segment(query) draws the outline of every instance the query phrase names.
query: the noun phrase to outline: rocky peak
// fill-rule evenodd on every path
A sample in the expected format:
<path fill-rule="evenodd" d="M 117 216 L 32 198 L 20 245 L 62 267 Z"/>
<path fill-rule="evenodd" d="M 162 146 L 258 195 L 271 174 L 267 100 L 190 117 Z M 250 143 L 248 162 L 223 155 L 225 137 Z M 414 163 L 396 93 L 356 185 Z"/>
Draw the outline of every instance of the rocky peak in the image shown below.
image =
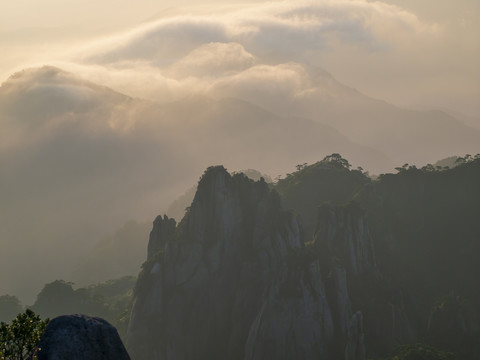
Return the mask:
<path fill-rule="evenodd" d="M 162 216 L 157 216 L 153 223 L 153 228 L 150 234 L 147 253 L 147 259 L 150 259 L 153 255 L 159 251 L 164 249 L 167 243 L 172 240 L 175 232 L 176 224 L 175 219 L 169 219 L 166 215 Z"/>
<path fill-rule="evenodd" d="M 128 344 L 134 357 L 139 359 L 194 358 L 226 358 L 239 359 L 244 357 L 245 345 L 251 326 L 262 307 L 263 295 L 281 271 L 285 259 L 291 251 L 304 247 L 296 217 L 282 210 L 279 197 L 264 181 L 255 182 L 242 174 L 230 175 L 222 166 L 208 168 L 199 183 L 197 192 L 191 205 L 184 218 L 177 227 L 175 237 L 171 237 L 174 222 L 167 218 L 157 218 L 151 237 L 150 258 L 139 277 L 135 293 L 135 300 L 128 332 Z M 151 256 L 154 250 L 163 247 L 164 251 Z M 149 341 L 153 333 L 157 338 L 156 342 Z"/>
<path fill-rule="evenodd" d="M 208 168 L 199 182 L 196 195 L 184 218 L 174 230 L 174 221 L 165 217 L 156 219 L 150 240 L 149 260 L 144 266 L 136 287 L 134 304 L 126 342 L 130 352 L 135 359 L 263 359 L 267 358 L 284 359 L 347 358 L 351 360 L 365 360 L 365 354 L 362 311 L 352 308 L 346 274 L 353 270 L 361 272 L 372 267 L 373 256 L 361 218 L 352 212 L 333 209 L 334 215 L 319 218 L 318 234 L 343 233 L 343 235 L 318 236 L 314 244 L 305 246 L 297 219 L 291 212 L 283 210 L 279 196 L 263 181 L 255 182 L 240 174 L 231 175 L 221 166 Z M 331 252 L 350 259 L 351 266 L 345 267 L 342 262 L 326 261 L 320 256 L 323 242 Z M 153 256 L 153 251 L 164 248 Z"/>

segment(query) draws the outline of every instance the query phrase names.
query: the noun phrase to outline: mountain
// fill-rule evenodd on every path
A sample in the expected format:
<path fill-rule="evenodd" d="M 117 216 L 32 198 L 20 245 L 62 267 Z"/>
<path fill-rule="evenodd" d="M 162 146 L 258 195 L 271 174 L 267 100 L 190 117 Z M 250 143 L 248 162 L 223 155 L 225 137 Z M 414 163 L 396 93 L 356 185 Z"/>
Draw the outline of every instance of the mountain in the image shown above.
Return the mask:
<path fill-rule="evenodd" d="M 135 276 L 144 260 L 148 237 L 151 226 L 150 222 L 138 222 L 131 220 L 124 224 L 112 234 L 107 236 L 99 241 L 90 251 L 81 258 L 73 269 L 71 276 L 72 280 L 78 285 L 84 285 L 117 278 L 124 276 Z"/>
<path fill-rule="evenodd" d="M 197 94 L 172 102 L 159 103 L 126 96 L 106 87 L 83 80 L 73 74 L 49 66 L 19 71 L 0 86 L 0 156 L 2 195 L 0 210 L 0 241 L 4 250 L 0 255 L 0 293 L 15 293 L 28 303 L 43 283 L 56 279 L 59 272 L 71 274 L 73 264 L 90 251 L 98 241 L 119 228 L 128 219 L 142 221 L 165 209 L 178 195 L 194 184 L 197 174 L 212 164 L 223 164 L 230 169 L 255 168 L 275 176 L 289 172 L 295 165 L 314 161 L 333 152 L 340 153 L 356 165 L 360 164 L 373 173 L 380 173 L 405 162 L 422 161 L 464 152 L 475 153 L 480 141 L 479 131 L 467 128 L 442 112 L 419 112 L 407 111 L 366 97 L 359 92 L 342 85 L 327 73 L 310 69 L 314 82 L 311 90 L 292 100 L 272 98 L 272 103 L 259 103 L 264 96 L 253 96 L 256 92 L 240 92 L 227 87 L 215 89 L 223 95 L 214 99 Z M 24 259 L 22 270 L 16 266 L 18 257 Z M 104 275 L 90 281 L 104 281 Z"/>
<path fill-rule="evenodd" d="M 199 184 L 197 192 L 189 210 L 176 229 L 175 221 L 165 217 L 156 219 L 150 238 L 148 259 L 136 284 L 134 305 L 127 337 L 127 346 L 133 357 L 139 359 L 163 359 L 171 356 L 176 358 L 247 359 L 335 358 L 366 359 L 365 347 L 364 316 L 361 310 L 354 311 L 349 293 L 356 291 L 350 282 L 368 282 L 372 290 L 384 282 L 378 277 L 373 246 L 363 214 L 354 207 L 327 207 L 313 243 L 305 244 L 297 219 L 291 212 L 282 210 L 278 193 L 270 190 L 265 182 L 254 182 L 241 174 L 232 176 L 221 167 L 207 169 Z M 383 335 L 381 340 L 390 341 L 394 339 L 413 340 L 409 322 L 404 313 L 402 300 L 393 298 L 392 294 L 373 297 L 372 308 L 367 308 L 366 313 L 375 326 L 380 327 L 382 322 L 395 328 L 394 333 Z M 374 318 L 370 309 L 381 307 L 386 313 Z M 389 306 L 396 312 L 397 322 L 391 323 Z"/>
<path fill-rule="evenodd" d="M 170 204 L 166 212 L 168 216 L 177 220 L 181 220 L 185 213 L 187 207 L 189 207 L 195 195 L 197 188 L 198 187 L 194 186 L 189 188 L 185 193 Z M 252 169 L 245 169 L 237 172 L 242 173 L 248 177 L 253 180 L 258 181 L 263 177 L 268 184 L 273 182 L 269 175 L 263 174 L 256 170 Z"/>
<path fill-rule="evenodd" d="M 0 211 L 1 245 L 5 250 L 0 255 L 2 292 L 17 294 L 29 303 L 41 284 L 56 279 L 59 272 L 68 274 L 81 256 L 89 251 L 97 241 L 112 232 L 128 219 L 143 221 L 167 206 L 183 190 L 192 184 L 200 171 L 211 164 L 223 163 L 234 169 L 253 167 L 272 174 L 282 173 L 304 159 L 311 159 L 335 149 L 349 155 L 355 160 L 370 159 L 372 166 L 387 166 L 388 160 L 379 152 L 354 143 L 331 127 L 305 119 L 280 116 L 244 101 L 233 98 L 218 100 L 195 96 L 177 102 L 162 104 L 129 97 L 82 79 L 52 66 L 22 71 L 14 75 L 0 86 L 0 157 L 2 193 Z M 17 268 L 19 258 L 24 259 L 22 269 Z"/>
<path fill-rule="evenodd" d="M 337 271 L 332 281 L 337 290 L 327 293 L 321 266 L 314 258 L 310 264 L 298 223 L 293 214 L 282 210 L 278 195 L 269 189 L 265 182 L 255 182 L 240 174 L 232 176 L 222 167 L 213 167 L 206 171 L 199 183 L 197 192 L 189 210 L 176 229 L 174 220 L 158 217 L 150 237 L 148 260 L 137 282 L 133 309 L 126 342 L 130 353 L 135 359 L 193 358 L 228 359 L 301 358 L 310 359 L 329 356 L 345 350 L 352 359 L 365 358 L 361 313 L 351 313 L 345 281 L 345 269 L 334 265 Z"/>
<path fill-rule="evenodd" d="M 273 112 L 291 116 L 303 117 L 332 127 L 355 142 L 375 149 L 383 153 L 395 164 L 403 162 L 418 164 L 432 163 L 438 159 L 456 154 L 477 153 L 480 140 L 480 131 L 473 120 L 463 122 L 446 112 L 437 110 L 423 111 L 405 109 L 365 95 L 360 91 L 349 87 L 339 82 L 327 71 L 310 66 L 290 65 L 307 80 L 303 88 L 291 90 L 295 95 L 285 95 L 282 91 L 274 92 L 275 96 L 269 96 L 269 84 L 258 84 L 259 89 L 240 82 L 224 82 L 217 86 L 218 96 L 233 96 L 246 100 Z M 362 165 L 373 171 L 377 172 L 364 161 Z M 353 158 L 346 156 L 355 163 Z M 459 115 L 463 121 L 464 116 Z"/>
<path fill-rule="evenodd" d="M 350 170 L 348 162 L 336 153 L 315 164 L 298 167 L 297 171 L 271 188 L 263 181 L 255 182 L 240 174 L 231 175 L 221 166 L 208 168 L 202 177 L 191 205 L 179 224 L 165 216 L 156 218 L 150 237 L 147 258 L 136 284 L 132 314 L 127 336 L 127 348 L 135 359 L 196 358 L 223 359 L 311 359 L 322 358 L 351 359 L 384 358 L 400 345 L 422 342 L 426 344 L 400 348 L 397 352 L 404 354 L 408 351 L 435 353 L 434 345 L 443 355 L 451 352 L 463 359 L 476 359 L 479 353 L 480 291 L 477 282 L 480 230 L 476 216 L 479 212 L 480 194 L 476 185 L 480 179 L 480 160 L 477 156 L 454 168 L 441 171 L 430 168 L 402 167 L 398 174 L 386 174 L 373 181 L 359 170 Z M 311 236 L 304 230 L 303 219 L 312 217 L 316 220 Z M 281 199 L 293 206 L 293 211 L 282 210 Z"/>

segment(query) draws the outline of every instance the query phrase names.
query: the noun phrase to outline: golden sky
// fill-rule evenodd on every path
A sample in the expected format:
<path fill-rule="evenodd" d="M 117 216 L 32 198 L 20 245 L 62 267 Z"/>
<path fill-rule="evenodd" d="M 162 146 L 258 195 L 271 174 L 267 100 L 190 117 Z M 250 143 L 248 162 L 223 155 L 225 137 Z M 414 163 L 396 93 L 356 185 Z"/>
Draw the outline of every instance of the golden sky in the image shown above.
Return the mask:
<path fill-rule="evenodd" d="M 0 291 L 32 299 L 43 284 L 70 270 L 75 257 L 103 235 L 130 218 L 151 219 L 193 184 L 208 165 L 223 164 L 230 170 L 256 168 L 274 177 L 292 171 L 296 164 L 316 161 L 335 151 L 374 173 L 389 171 L 407 162 L 421 166 L 448 156 L 478 153 L 480 121 L 480 0 L 351 0 L 219 1 L 209 2 L 141 0 L 0 0 L 0 82 L 6 82 L 0 89 L 0 181 L 5 188 L 0 209 L 1 248 Z M 472 127 L 463 126 L 454 118 L 440 112 L 407 111 L 364 96 L 359 93 L 409 109 L 445 109 Z M 122 96 L 93 82 L 130 96 Z M 42 67 L 12 75 L 20 70 L 34 67 Z M 17 268 L 20 255 L 25 266 Z"/>
<path fill-rule="evenodd" d="M 192 80 L 188 82 L 176 78 L 172 68 L 187 67 L 185 56 L 192 51 L 203 51 L 211 43 L 237 43 L 259 63 L 304 63 L 327 70 L 338 80 L 371 96 L 399 105 L 416 108 L 444 108 L 480 118 L 480 66 L 480 0 L 388 0 L 378 1 L 356 0 L 278 1 L 270 2 L 252 1 L 208 2 L 139 0 L 134 2 L 123 0 L 68 0 L 19 0 L 14 2 L 2 2 L 0 6 L 0 80 L 4 80 L 16 70 L 35 65 L 52 64 L 74 71 L 82 71 L 82 75 L 133 95 L 149 97 L 145 92 L 136 93 L 137 84 L 131 78 L 142 79 L 151 69 L 153 78 L 161 78 L 170 95 L 178 90 L 187 91 L 190 85 L 194 91 L 209 84 Z M 154 53 L 146 48 L 157 38 L 158 50 Z M 189 63 L 196 72 L 206 70 L 196 64 Z"/>

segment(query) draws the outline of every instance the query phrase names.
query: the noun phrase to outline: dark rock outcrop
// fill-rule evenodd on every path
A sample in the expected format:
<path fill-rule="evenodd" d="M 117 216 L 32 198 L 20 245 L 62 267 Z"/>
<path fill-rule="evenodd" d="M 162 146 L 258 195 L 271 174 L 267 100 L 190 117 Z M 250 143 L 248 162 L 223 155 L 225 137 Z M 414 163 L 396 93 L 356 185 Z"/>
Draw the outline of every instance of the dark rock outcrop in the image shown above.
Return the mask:
<path fill-rule="evenodd" d="M 400 344 L 414 342 L 416 335 L 407 313 L 402 291 L 396 287 L 380 273 L 377 265 L 373 242 L 369 229 L 367 218 L 365 213 L 355 201 L 344 206 L 323 205 L 319 208 L 317 223 L 313 246 L 320 259 L 325 273 L 331 274 L 327 283 L 327 293 L 331 302 L 335 306 L 338 326 L 335 335 L 336 340 L 343 339 L 348 343 L 344 353 L 346 359 L 365 357 L 365 346 L 374 354 L 387 353 Z M 343 350 L 343 344 L 334 352 L 338 358 Z M 356 344 L 358 338 L 362 339 L 360 343 Z"/>
<path fill-rule="evenodd" d="M 131 360 L 121 340 L 116 329 L 106 321 L 100 318 L 90 317 L 83 315 L 66 315 L 55 318 L 49 322 L 39 344 L 40 349 L 37 355 L 39 360 Z"/>
<path fill-rule="evenodd" d="M 365 360 L 365 354 L 362 312 L 353 312 L 347 284 L 347 273 L 352 268 L 337 262 L 325 262 L 320 254 L 320 246 L 314 244 L 305 245 L 298 222 L 292 213 L 282 210 L 279 197 L 265 182 L 254 182 L 241 174 L 229 175 L 223 167 L 214 167 L 207 170 L 199 183 L 198 190 L 189 210 L 174 232 L 169 226 L 174 223 L 166 217 L 156 219 L 150 240 L 149 257 L 139 277 L 135 291 L 135 299 L 127 337 L 127 345 L 132 356 L 137 360 L 172 359 L 292 359 L 345 358 L 349 360 Z M 375 268 L 367 230 L 355 220 L 342 233 L 346 238 L 347 254 L 355 253 L 358 273 Z"/>
<path fill-rule="evenodd" d="M 315 234 L 315 245 L 319 247 L 319 251 L 330 257 L 335 257 L 345 260 L 345 266 L 351 275 L 356 278 L 367 275 L 375 275 L 376 269 L 376 263 L 372 239 L 369 233 L 367 222 L 364 213 L 355 202 L 346 206 L 342 206 L 324 205 L 319 208 L 317 222 L 317 228 Z"/>
<path fill-rule="evenodd" d="M 164 249 L 167 242 L 173 239 L 174 234 L 176 226 L 176 222 L 175 219 L 170 219 L 166 216 L 162 217 L 158 216 L 155 220 L 153 224 L 153 228 L 150 234 L 147 253 L 147 259 L 149 258 L 159 251 Z"/>
<path fill-rule="evenodd" d="M 336 201 L 319 193 L 314 180 L 325 175 L 323 170 L 313 179 L 307 176 L 319 166 L 306 167 L 288 178 L 283 190 L 284 199 L 290 200 L 296 210 L 307 222 L 309 235 L 306 239 L 297 218 L 292 212 L 282 210 L 279 196 L 263 182 L 254 182 L 241 175 L 230 176 L 222 166 L 208 169 L 202 178 L 191 206 L 178 226 L 166 217 L 156 219 L 150 242 L 149 255 L 137 282 L 134 305 L 127 337 L 128 346 L 136 360 L 193 359 L 328 359 L 363 360 L 367 358 L 384 358 L 400 345 L 424 342 L 455 353 L 460 358 L 477 359 L 479 352 L 478 287 L 474 286 L 478 265 L 475 255 L 478 250 L 478 159 L 475 163 L 443 172 L 424 171 L 412 168 L 395 175 L 384 175 L 376 182 L 365 181 L 365 187 L 348 201 Z M 343 168 L 342 173 L 358 176 L 365 177 L 360 171 Z M 321 204 L 316 216 L 312 214 L 315 204 Z M 305 206 L 304 199 L 316 197 Z M 302 196 L 297 202 L 295 194 Z M 450 296 L 438 298 L 448 292 Z"/>
<path fill-rule="evenodd" d="M 226 359 L 238 359 L 244 357 L 246 341 L 253 323 L 268 297 L 268 288 L 275 282 L 283 267 L 283 262 L 289 253 L 304 246 L 295 216 L 281 210 L 279 196 L 270 191 L 266 182 L 255 182 L 240 174 L 230 176 L 222 166 L 208 169 L 198 186 L 198 190 L 189 211 L 180 224 L 173 239 L 158 239 L 155 243 L 165 243 L 165 248 L 153 254 L 149 251 L 149 258 L 139 278 L 135 292 L 135 300 L 128 332 L 127 340 L 130 351 L 136 359 L 186 359 L 193 358 Z M 163 234 L 162 228 L 170 221 L 165 218 L 155 223 L 151 234 Z"/>

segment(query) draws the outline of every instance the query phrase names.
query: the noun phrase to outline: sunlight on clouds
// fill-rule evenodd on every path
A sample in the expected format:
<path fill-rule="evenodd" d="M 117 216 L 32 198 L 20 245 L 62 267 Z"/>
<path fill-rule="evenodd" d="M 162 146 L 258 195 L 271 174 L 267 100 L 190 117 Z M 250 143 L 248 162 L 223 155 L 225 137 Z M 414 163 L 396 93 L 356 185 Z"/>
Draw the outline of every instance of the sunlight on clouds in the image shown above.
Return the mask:
<path fill-rule="evenodd" d="M 257 168 L 274 175 L 291 171 L 297 163 L 313 162 L 335 151 L 374 173 L 385 172 L 404 162 L 424 164 L 444 157 L 478 150 L 478 134 L 442 112 L 405 110 L 388 104 L 421 104 L 423 109 L 450 107 L 459 112 L 480 116 L 480 66 L 479 25 L 466 1 L 434 0 L 334 0 L 253 2 L 237 4 L 194 5 L 178 9 L 163 9 L 174 1 L 161 2 L 143 0 L 133 6 L 125 0 L 83 1 L 49 0 L 75 16 L 55 16 L 55 8 L 48 8 L 48 15 L 33 10 L 17 21 L 8 10 L 0 14 L 9 24 L 0 22 L 0 49 L 0 78 L 4 83 L 0 88 L 0 160 L 4 187 L 2 232 L 10 244 L 17 243 L 30 253 L 26 262 L 34 272 L 45 262 L 52 263 L 52 275 L 59 272 L 60 260 L 66 263 L 90 246 L 95 236 L 132 216 L 151 218 L 193 182 L 207 166 L 221 163 L 230 169 Z M 56 244 L 66 249 L 61 255 L 49 252 L 45 244 Z M 4 257 L 14 271 L 19 262 L 5 252 Z M 463 8 L 438 17 L 439 8 Z M 13 71 L 30 68 L 7 80 Z M 45 0 L 39 0 L 32 9 L 37 10 Z M 25 286 L 40 283 L 40 276 Z M 140 7 L 150 1 L 149 12 Z M 6 9 L 19 7 L 11 2 Z"/>
<path fill-rule="evenodd" d="M 435 24 L 422 24 L 416 16 L 395 6 L 377 2 L 369 3 L 362 0 L 327 0 L 319 2 L 269 2 L 222 9 L 219 13 L 166 17 L 142 25 L 125 33 L 102 39 L 84 47 L 72 55 L 73 59 L 83 58 L 83 62 L 58 65 L 86 76 L 93 81 L 108 85 L 129 95 L 162 101 L 170 101 L 197 92 L 216 97 L 226 93 L 236 96 L 251 98 L 262 89 L 268 93 L 296 96 L 300 93 L 308 93 L 311 81 L 301 63 L 317 63 L 328 54 L 335 54 L 337 47 L 352 49 L 354 55 L 362 56 L 362 53 L 398 51 L 406 46 L 411 46 L 412 39 L 434 36 L 440 29 Z M 296 69 L 292 74 L 293 62 Z"/>
<path fill-rule="evenodd" d="M 76 44 L 68 51 L 52 51 L 47 63 L 45 56 L 40 56 L 39 61 L 64 68 L 88 79 L 111 87 L 131 96 L 166 102 L 197 93 L 216 97 L 221 95 L 220 88 L 229 89 L 232 96 L 237 95 L 231 89 L 248 88 L 246 81 L 252 81 L 250 88 L 260 85 L 253 75 L 258 66 L 280 66 L 274 72 L 286 71 L 293 62 L 302 66 L 324 67 L 343 82 L 359 89 L 367 94 L 398 104 L 413 103 L 419 98 L 440 96 L 439 105 L 449 98 L 448 88 L 441 91 L 433 86 L 435 78 L 448 72 L 468 89 L 466 98 L 456 96 L 453 91 L 449 96 L 465 106 L 479 92 L 472 79 L 479 53 L 472 36 L 455 37 L 451 32 L 452 23 L 427 22 L 397 5 L 361 0 L 325 0 L 320 1 L 282 1 L 218 6 L 214 10 L 205 6 L 198 6 L 162 13 L 161 17 L 123 32 L 84 44 Z M 309 93 L 314 79 L 305 80 L 304 73 L 298 71 L 295 82 L 305 84 L 307 88 L 291 92 L 293 96 Z M 268 79 L 273 87 L 283 88 L 283 76 L 276 76 Z M 457 33 L 462 27 L 456 21 L 455 26 Z M 432 84 L 427 90 L 423 84 Z"/>
<path fill-rule="evenodd" d="M 307 90 L 311 86 L 309 76 L 304 67 L 298 64 L 291 63 L 274 66 L 270 65 L 260 65 L 252 67 L 247 70 L 232 76 L 226 77 L 213 84 L 208 93 L 218 97 L 238 97 L 250 101 L 259 105 L 266 102 L 271 102 L 275 103 L 281 100 L 291 99 L 297 96 L 302 92 Z M 271 108 L 271 105 L 266 108 Z"/>
<path fill-rule="evenodd" d="M 209 43 L 200 46 L 168 68 L 166 72 L 169 76 L 179 79 L 185 78 L 191 76 L 200 77 L 221 77 L 247 69 L 255 64 L 255 57 L 244 49 L 243 46 L 237 43 L 230 42 L 228 43 Z"/>
<path fill-rule="evenodd" d="M 412 14 L 391 5 L 361 1 L 337 1 L 313 3 L 300 3 L 286 2 L 251 5 L 235 12 L 198 16 L 178 16 L 171 18 L 163 18 L 120 35 L 105 39 L 94 45 L 90 54 L 85 54 L 87 62 L 109 64 L 125 60 L 142 59 L 147 60 L 160 67 L 170 65 L 201 45 L 216 42 L 238 42 L 255 55 L 267 58 L 276 53 L 290 56 L 288 60 L 292 60 L 307 51 L 324 51 L 329 42 L 329 37 L 336 36 L 346 43 L 367 45 L 373 48 L 381 46 L 383 42 L 391 43 L 393 39 L 401 40 L 400 34 L 409 38 L 420 33 L 432 33 L 437 26 L 423 24 Z"/>

